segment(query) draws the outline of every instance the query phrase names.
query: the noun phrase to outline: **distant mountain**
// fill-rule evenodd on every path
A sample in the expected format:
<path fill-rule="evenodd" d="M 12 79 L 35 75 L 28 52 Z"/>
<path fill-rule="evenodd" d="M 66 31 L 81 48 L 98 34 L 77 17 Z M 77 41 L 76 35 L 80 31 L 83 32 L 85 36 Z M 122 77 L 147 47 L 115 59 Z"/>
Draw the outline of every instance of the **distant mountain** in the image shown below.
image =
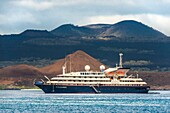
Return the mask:
<path fill-rule="evenodd" d="M 51 33 L 57 36 L 68 37 L 80 37 L 78 38 L 85 37 L 89 37 L 89 36 L 97 38 L 99 37 L 103 37 L 105 38 L 107 37 L 115 39 L 120 39 L 125 41 L 130 40 L 135 41 L 133 40 L 140 41 L 156 41 L 166 39 L 167 36 L 164 34 L 148 26 L 143 24 L 143 23 L 132 20 L 124 20 L 126 21 L 122 21 L 115 24 L 94 24 L 83 26 L 75 26 L 71 24 L 66 24 L 59 27 L 51 31 Z"/>
<path fill-rule="evenodd" d="M 36 38 L 38 37 L 41 38 L 39 37 L 44 38 L 52 38 L 57 37 L 46 30 L 26 30 L 20 34 L 18 34 L 22 37 Z"/>
<path fill-rule="evenodd" d="M 23 32 L 19 34 L 7 35 L 0 36 L 0 38 L 8 38 L 8 37 L 25 39 L 34 38 L 34 39 L 39 38 L 62 38 L 71 38 L 73 37 L 77 39 L 86 39 L 90 37 L 94 39 L 110 38 L 111 39 L 122 41 L 163 41 L 169 39 L 167 36 L 159 31 L 152 28 L 140 22 L 139 22 L 132 20 L 124 20 L 126 21 L 122 21 L 115 24 L 94 24 L 82 26 L 76 26 L 72 24 L 65 24 L 58 27 L 51 31 L 43 30 L 26 30 Z"/>
<path fill-rule="evenodd" d="M 92 29 L 84 27 L 75 26 L 71 24 L 64 24 L 66 25 L 61 25 L 61 26 L 51 31 L 51 33 L 57 36 L 68 37 L 75 37 L 90 36 L 94 34 L 94 33 Z"/>
<path fill-rule="evenodd" d="M 10 41 L 8 42 L 14 41 L 17 43 L 19 43 L 15 41 L 20 41 L 22 40 L 23 41 L 31 39 L 44 38 L 58 38 L 58 37 L 52 34 L 46 30 L 33 30 L 29 29 L 27 30 L 26 30 L 19 34 L 4 35 L 0 35 L 0 42 L 2 39 L 3 42 Z"/>
<path fill-rule="evenodd" d="M 124 37 L 142 38 L 146 38 L 147 39 L 148 37 L 148 40 L 152 39 L 156 38 L 154 39 L 159 39 L 167 37 L 167 36 L 160 32 L 148 26 L 136 21 L 130 20 L 125 20 L 127 21 L 122 21 L 112 25 L 106 29 L 106 31 L 99 35 L 102 36 L 109 36 Z"/>

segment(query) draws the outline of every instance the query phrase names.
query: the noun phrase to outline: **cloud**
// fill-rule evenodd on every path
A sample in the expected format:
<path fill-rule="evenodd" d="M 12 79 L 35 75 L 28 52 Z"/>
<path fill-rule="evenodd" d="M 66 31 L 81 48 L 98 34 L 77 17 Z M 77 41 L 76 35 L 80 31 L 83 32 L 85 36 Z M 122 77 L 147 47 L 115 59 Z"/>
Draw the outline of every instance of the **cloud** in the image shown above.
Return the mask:
<path fill-rule="evenodd" d="M 0 15 L 1 21 L 0 25 L 9 23 L 10 24 L 14 24 L 19 22 L 23 23 L 21 22 L 34 23 L 36 24 L 37 22 L 33 15 L 29 13 L 15 13 L 17 14 L 13 14 L 9 15 L 8 14 L 2 15 Z"/>
<path fill-rule="evenodd" d="M 78 4 L 85 2 L 85 0 L 68 0 L 70 1 L 66 0 L 61 0 L 63 1 L 59 0 L 22 0 L 18 1 L 12 1 L 11 3 L 15 4 L 14 5 L 23 7 L 28 8 L 35 10 L 41 10 L 39 11 L 44 10 L 51 9 L 57 6 L 62 7 L 60 6 L 65 6 L 69 5 Z"/>
<path fill-rule="evenodd" d="M 3 34 L 8 34 L 9 32 L 14 33 L 16 33 L 24 31 L 25 29 L 30 27 L 30 25 L 34 25 L 34 26 L 39 24 L 38 20 L 36 20 L 36 19 L 32 14 L 28 13 L 15 13 L 17 14 L 13 13 L 15 14 L 0 14 L 0 32 Z"/>
<path fill-rule="evenodd" d="M 100 23 L 109 23 L 113 24 L 122 20 L 127 20 L 131 19 L 139 21 L 159 30 L 168 35 L 170 35 L 170 31 L 168 27 L 170 24 L 169 19 L 170 21 L 170 4 L 169 0 L 137 0 L 139 1 L 133 0 L 106 0 L 108 1 L 100 0 L 61 0 L 5 0 L 1 0 L 0 9 L 0 34 L 5 33 L 9 34 L 11 33 L 18 32 L 18 33 L 28 28 L 44 29 L 51 30 L 60 25 L 67 23 L 71 23 L 80 25 Z M 11 28 L 17 28 L 13 32 Z"/>
<path fill-rule="evenodd" d="M 27 8 L 38 10 L 45 10 L 50 8 L 54 6 L 53 2 L 47 1 L 45 1 L 41 0 L 43 1 L 38 0 L 40 1 L 36 0 L 21 0 L 19 1 L 12 1 L 11 3 L 17 6 Z"/>

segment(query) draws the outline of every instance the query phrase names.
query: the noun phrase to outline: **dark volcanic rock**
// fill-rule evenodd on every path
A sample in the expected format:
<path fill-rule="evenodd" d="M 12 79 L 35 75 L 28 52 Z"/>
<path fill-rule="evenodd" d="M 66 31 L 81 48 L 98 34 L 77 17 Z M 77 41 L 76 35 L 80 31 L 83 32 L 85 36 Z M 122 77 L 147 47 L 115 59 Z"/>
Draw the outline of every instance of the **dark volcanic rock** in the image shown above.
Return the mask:
<path fill-rule="evenodd" d="M 77 37 L 86 36 L 90 36 L 94 34 L 93 30 L 89 28 L 83 27 L 75 26 L 71 24 L 66 24 L 64 25 L 63 25 L 51 31 L 51 33 L 57 36 L 68 37 Z"/>
<path fill-rule="evenodd" d="M 167 36 L 160 32 L 148 26 L 136 21 L 131 20 L 127 20 L 125 21 L 124 21 L 114 24 L 103 33 L 102 32 L 101 36 L 109 36 L 124 37 L 128 37 L 139 38 L 138 40 L 142 39 L 141 38 L 149 40 L 155 39 L 153 40 L 159 40 L 159 39 L 167 37 Z"/>

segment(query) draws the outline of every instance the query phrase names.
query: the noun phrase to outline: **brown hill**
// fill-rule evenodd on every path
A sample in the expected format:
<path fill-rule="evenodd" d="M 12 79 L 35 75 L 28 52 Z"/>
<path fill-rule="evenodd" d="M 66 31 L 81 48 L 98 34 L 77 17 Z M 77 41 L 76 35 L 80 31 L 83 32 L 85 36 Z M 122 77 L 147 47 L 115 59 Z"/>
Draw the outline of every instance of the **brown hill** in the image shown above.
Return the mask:
<path fill-rule="evenodd" d="M 42 73 L 39 70 L 39 69 L 32 66 L 21 64 L 22 65 L 9 66 L 1 69 L 0 72 L 0 85 L 16 86 L 33 86 L 33 81 L 35 78 L 39 78 L 42 77 Z"/>
<path fill-rule="evenodd" d="M 144 78 L 142 79 L 148 83 L 149 86 L 150 84 L 151 88 L 152 89 L 170 89 L 170 72 L 139 72 L 141 78 Z"/>
<path fill-rule="evenodd" d="M 94 71 L 99 71 L 100 69 L 99 70 L 100 65 L 104 65 L 98 61 L 97 60 L 86 53 L 80 50 L 77 51 L 71 54 L 67 55 L 65 59 L 62 59 L 58 60 L 54 63 L 50 65 L 44 67 L 40 69 L 41 72 L 52 75 L 57 74 L 63 73 L 62 72 L 62 67 L 66 62 L 66 72 L 70 72 L 70 70 L 73 71 L 83 71 L 85 66 L 88 65 L 92 68 L 90 69 Z"/>
<path fill-rule="evenodd" d="M 18 65 L 10 66 L 9 66 L 1 69 L 0 72 L 0 76 L 3 77 L 31 77 L 39 75 L 43 74 L 39 71 L 39 69 L 38 68 L 31 66 L 23 64 Z"/>

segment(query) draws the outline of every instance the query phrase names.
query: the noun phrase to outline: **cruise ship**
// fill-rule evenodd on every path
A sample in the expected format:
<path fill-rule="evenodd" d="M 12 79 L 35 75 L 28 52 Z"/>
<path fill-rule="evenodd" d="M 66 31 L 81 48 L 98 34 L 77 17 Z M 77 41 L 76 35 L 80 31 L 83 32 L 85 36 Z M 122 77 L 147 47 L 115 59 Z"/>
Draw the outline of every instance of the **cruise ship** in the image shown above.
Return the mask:
<path fill-rule="evenodd" d="M 36 86 L 43 90 L 46 93 L 94 93 L 98 94 L 103 93 L 148 93 L 148 92 L 150 88 L 141 78 L 139 78 L 138 74 L 134 76 L 135 75 L 126 75 L 129 70 L 129 68 L 123 68 L 122 62 L 122 58 L 123 54 L 121 53 L 119 54 L 120 58 L 119 65 L 116 65 L 116 67 L 112 68 L 105 69 L 105 66 L 103 65 L 100 66 L 100 71 L 94 71 L 90 70 L 90 66 L 88 65 L 85 66 L 85 70 L 83 71 L 66 73 L 66 66 L 65 64 L 62 68 L 63 72 L 60 74 L 50 79 L 46 76 L 43 77 L 47 78 L 45 82 L 42 78 L 41 81 L 35 81 L 34 84 Z"/>

